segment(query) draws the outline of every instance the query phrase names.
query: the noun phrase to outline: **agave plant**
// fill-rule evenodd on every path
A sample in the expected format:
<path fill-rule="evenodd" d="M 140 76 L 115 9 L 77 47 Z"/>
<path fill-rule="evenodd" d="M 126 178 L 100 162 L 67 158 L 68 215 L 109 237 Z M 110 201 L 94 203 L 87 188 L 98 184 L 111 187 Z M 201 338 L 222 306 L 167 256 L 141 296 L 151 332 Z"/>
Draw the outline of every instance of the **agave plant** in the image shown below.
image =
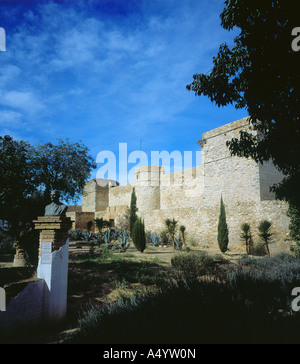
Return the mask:
<path fill-rule="evenodd" d="M 103 234 L 103 238 L 106 245 L 107 246 L 111 241 L 111 230 L 106 230 Z"/>
<path fill-rule="evenodd" d="M 111 230 L 110 228 L 111 234 L 111 241 L 113 240 L 117 240 L 119 238 L 119 234 L 118 230 L 117 230 L 113 228 Z M 124 230 L 125 232 L 125 229 Z"/>
<path fill-rule="evenodd" d="M 129 234 L 127 230 L 122 230 L 119 235 L 118 238 L 120 245 L 121 250 L 124 251 L 130 246 L 129 239 Z"/>
<path fill-rule="evenodd" d="M 181 250 L 182 248 L 182 244 L 183 246 L 182 241 L 183 240 L 179 237 L 175 237 L 174 240 L 174 248 L 179 249 L 177 250 Z"/>
<path fill-rule="evenodd" d="M 151 235 L 150 239 L 153 246 L 159 246 L 160 242 L 160 235 L 159 235 L 155 232 L 154 231 Z"/>

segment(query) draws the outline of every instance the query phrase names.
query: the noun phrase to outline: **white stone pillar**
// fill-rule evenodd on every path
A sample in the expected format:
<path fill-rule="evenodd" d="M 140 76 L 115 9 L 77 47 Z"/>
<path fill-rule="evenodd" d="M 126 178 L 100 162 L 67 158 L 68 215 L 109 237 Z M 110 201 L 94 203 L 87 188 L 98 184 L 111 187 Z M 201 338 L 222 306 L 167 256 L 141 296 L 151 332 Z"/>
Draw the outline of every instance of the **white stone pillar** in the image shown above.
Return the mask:
<path fill-rule="evenodd" d="M 35 225 L 35 229 L 40 230 L 40 238 L 39 261 L 37 272 L 37 276 L 45 281 L 44 288 L 44 310 L 43 319 L 49 324 L 55 324 L 63 321 L 66 315 L 67 307 L 68 264 L 69 248 L 68 230 L 72 227 L 71 219 L 63 216 L 43 216 L 34 221 Z"/>
<path fill-rule="evenodd" d="M 37 272 L 37 277 L 45 281 L 44 290 L 44 318 L 46 321 L 54 324 L 63 321 L 66 315 L 67 305 L 68 268 L 69 242 L 68 239 L 65 244 L 58 250 L 49 253 L 49 245 L 53 243 L 43 242 L 41 244 L 41 252 Z"/>

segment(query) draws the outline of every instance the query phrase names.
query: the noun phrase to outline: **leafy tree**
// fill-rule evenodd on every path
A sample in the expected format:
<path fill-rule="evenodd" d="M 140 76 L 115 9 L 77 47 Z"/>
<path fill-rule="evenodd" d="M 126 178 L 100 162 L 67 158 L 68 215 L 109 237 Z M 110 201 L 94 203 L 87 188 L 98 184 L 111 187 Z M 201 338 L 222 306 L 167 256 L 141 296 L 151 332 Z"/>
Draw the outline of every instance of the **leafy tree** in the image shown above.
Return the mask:
<path fill-rule="evenodd" d="M 51 189 L 59 189 L 62 193 L 62 197 L 67 201 L 71 199 L 75 200 L 80 194 L 92 168 L 96 167 L 91 158 L 88 154 L 88 150 L 85 146 L 78 143 L 72 144 L 60 140 L 57 147 L 50 143 L 42 144 L 35 147 L 26 142 L 13 140 L 10 136 L 0 137 L 0 171 L 1 175 L 0 186 L 0 220 L 6 221 L 10 228 L 7 234 L 11 235 L 15 242 L 15 247 L 17 251 L 31 250 L 25 246 L 37 239 L 36 232 L 33 231 L 32 220 L 38 216 L 43 215 L 45 204 L 49 202 L 48 200 Z"/>
<path fill-rule="evenodd" d="M 130 212 L 129 220 L 130 222 L 130 232 L 132 235 L 134 225 L 136 220 L 137 220 L 137 213 L 136 215 L 137 207 L 137 203 L 136 205 L 137 200 L 135 190 L 135 188 L 134 187 L 131 195 Z"/>
<path fill-rule="evenodd" d="M 144 223 L 142 219 L 141 218 L 137 218 L 136 222 L 135 220 L 134 226 L 132 232 L 132 239 L 134 244 L 138 251 L 142 252 L 145 250 L 146 244 L 146 236 Z"/>
<path fill-rule="evenodd" d="M 259 235 L 265 243 L 266 248 L 269 256 L 270 256 L 269 246 L 270 240 L 273 234 L 270 231 L 270 229 L 272 225 L 272 223 L 266 220 L 263 220 L 259 225 L 258 229 L 259 231 Z"/>
<path fill-rule="evenodd" d="M 60 190 L 62 194 L 62 198 L 66 201 L 74 200 L 79 197 L 83 189 L 85 182 L 90 175 L 91 169 L 97 167 L 88 154 L 88 149 L 84 145 L 77 143 L 73 144 L 59 140 L 57 146 L 50 143 L 41 144 L 36 147 L 31 146 L 28 142 L 14 140 L 8 136 L 3 137 L 5 138 L 0 137 L 0 170 L 1 174 L 0 187 L 0 218 L 9 222 L 14 230 L 22 222 L 29 222 L 33 219 L 29 212 L 36 208 L 37 205 L 48 203 L 48 195 L 52 189 Z"/>
<path fill-rule="evenodd" d="M 290 227 L 289 225 L 290 231 L 290 236 L 296 244 L 294 247 L 292 245 L 291 249 L 298 258 L 300 258 L 300 208 L 294 207 L 296 206 L 291 205 L 288 212 L 288 215 L 290 219 Z"/>
<path fill-rule="evenodd" d="M 231 49 L 227 44 L 221 44 L 217 55 L 213 59 L 213 69 L 207 74 L 194 74 L 192 83 L 187 86 L 188 90 L 194 91 L 196 95 L 203 95 L 207 96 L 220 107 L 233 103 L 237 109 L 245 108 L 250 116 L 249 121 L 250 127 L 257 131 L 258 135 L 245 131 L 241 132 L 239 139 L 233 139 L 227 143 L 232 154 L 243 157 L 250 157 L 261 163 L 271 159 L 276 167 L 284 173 L 285 177 L 281 184 L 272 186 L 277 198 L 286 200 L 296 206 L 300 207 L 300 196 L 299 192 L 300 178 L 300 127 L 299 122 L 300 76 L 299 67 L 300 53 L 292 50 L 291 44 L 293 39 L 291 35 L 292 30 L 299 25 L 299 15 L 295 8 L 295 2 L 290 0 L 266 0 L 262 1 L 254 0 L 226 0 L 226 6 L 221 14 L 221 25 L 229 31 L 236 27 L 241 31 L 234 41 L 234 45 Z"/>
<path fill-rule="evenodd" d="M 294 206 L 290 206 L 288 213 L 288 215 L 290 218 L 290 235 L 292 239 L 300 244 L 300 209 Z"/>
<path fill-rule="evenodd" d="M 218 226 L 218 236 L 217 238 L 219 247 L 222 253 L 225 253 L 228 249 L 228 241 L 229 243 L 228 235 L 229 233 L 226 220 L 226 214 L 225 207 L 222 196 L 221 197 L 220 210 Z"/>
<path fill-rule="evenodd" d="M 59 138 L 57 145 L 50 143 L 39 144 L 33 151 L 33 157 L 36 176 L 36 181 L 39 186 L 44 192 L 45 200 L 49 199 L 50 192 L 55 189 L 61 191 L 61 198 L 67 202 L 77 200 L 81 194 L 86 181 L 90 176 L 91 170 L 97 167 L 90 155 L 88 153 L 89 149 L 85 145 L 78 143 L 70 143 L 68 139 L 65 142 Z"/>
<path fill-rule="evenodd" d="M 20 222 L 29 222 L 32 216 L 29 214 L 28 208 L 24 211 L 29 202 L 28 197 L 32 195 L 36 188 L 34 180 L 34 174 L 33 161 L 31 157 L 31 147 L 27 142 L 14 140 L 9 136 L 0 137 L 0 171 L 1 175 L 0 182 L 0 219 L 6 220 L 11 225 L 12 229 L 16 230 L 19 228 Z"/>

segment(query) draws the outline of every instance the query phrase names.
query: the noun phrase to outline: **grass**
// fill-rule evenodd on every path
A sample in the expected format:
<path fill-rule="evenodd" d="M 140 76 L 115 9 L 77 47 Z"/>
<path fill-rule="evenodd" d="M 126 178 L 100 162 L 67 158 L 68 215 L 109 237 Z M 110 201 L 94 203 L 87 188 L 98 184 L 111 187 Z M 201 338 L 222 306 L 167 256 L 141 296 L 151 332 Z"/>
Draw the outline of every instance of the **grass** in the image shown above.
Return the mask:
<path fill-rule="evenodd" d="M 298 332 L 300 315 L 291 310 L 292 288 L 297 287 L 300 281 L 300 261 L 291 255 L 285 254 L 263 258 L 244 257 L 230 261 L 220 254 L 212 255 L 200 251 L 191 247 L 191 251 L 175 252 L 172 247 L 170 249 L 147 246 L 144 253 L 136 252 L 133 246 L 123 253 L 94 248 L 90 250 L 75 249 L 69 256 L 68 307 L 66 329 L 76 329 L 71 334 L 60 337 L 63 343 L 138 344 L 190 344 L 213 343 L 300 343 Z"/>
<path fill-rule="evenodd" d="M 291 290 L 298 284 L 300 276 L 300 261 L 286 253 L 274 257 L 254 258 L 244 257 L 233 264 L 220 256 L 210 256 L 204 252 L 176 253 L 170 267 L 147 261 L 128 261 L 116 257 L 106 262 L 94 263 L 94 268 L 113 272 L 111 282 L 116 295 L 104 304 L 92 304 L 87 306 L 76 323 L 77 331 L 63 339 L 65 343 L 136 344 L 188 344 L 211 343 L 299 343 L 300 339 L 297 333 L 300 322 L 300 316 L 291 310 Z"/>

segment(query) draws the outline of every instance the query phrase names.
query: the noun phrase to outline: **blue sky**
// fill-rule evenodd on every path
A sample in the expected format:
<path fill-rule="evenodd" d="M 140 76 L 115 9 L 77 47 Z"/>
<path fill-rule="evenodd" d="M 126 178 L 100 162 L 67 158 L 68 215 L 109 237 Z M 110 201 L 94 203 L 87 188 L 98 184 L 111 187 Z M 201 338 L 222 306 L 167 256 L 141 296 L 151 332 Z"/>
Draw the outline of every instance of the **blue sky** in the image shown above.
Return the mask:
<path fill-rule="evenodd" d="M 0 52 L 0 135 L 8 134 L 16 138 L 26 140 L 33 144 L 67 138 L 72 142 L 82 141 L 88 147 L 95 160 L 98 153 L 105 150 L 113 151 L 118 158 L 119 143 L 127 143 L 129 153 L 140 148 L 150 156 L 150 151 L 196 151 L 200 149 L 196 142 L 204 132 L 246 116 L 246 110 L 236 110 L 232 107 L 218 108 L 207 97 L 197 97 L 186 89 L 186 85 L 192 82 L 193 73 L 207 73 L 212 67 L 212 57 L 216 55 L 221 42 L 233 43 L 235 32 L 228 32 L 221 28 L 219 16 L 224 7 L 224 0 L 111 0 L 27 1 L 0 0 L 0 26 L 6 30 L 6 52 Z"/>

